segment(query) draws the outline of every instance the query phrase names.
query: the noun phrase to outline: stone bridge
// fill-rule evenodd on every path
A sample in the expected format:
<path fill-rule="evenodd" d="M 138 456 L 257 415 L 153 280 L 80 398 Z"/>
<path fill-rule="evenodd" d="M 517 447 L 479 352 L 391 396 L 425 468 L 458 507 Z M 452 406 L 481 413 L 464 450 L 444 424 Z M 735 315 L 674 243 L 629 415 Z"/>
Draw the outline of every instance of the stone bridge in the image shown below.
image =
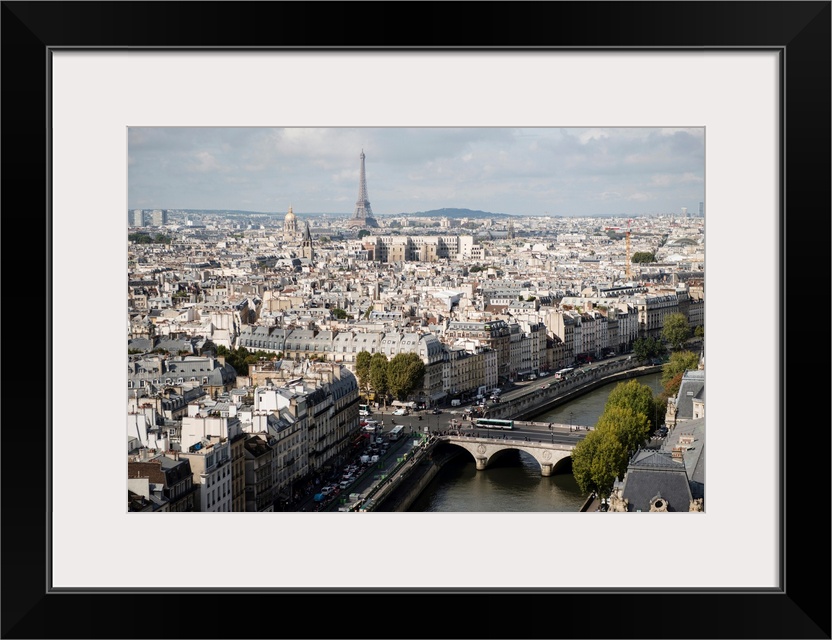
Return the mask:
<path fill-rule="evenodd" d="M 561 463 L 571 456 L 575 445 L 535 441 L 487 438 L 451 435 L 444 435 L 437 438 L 441 441 L 461 447 L 470 453 L 475 461 L 477 470 L 484 470 L 492 460 L 503 452 L 509 450 L 517 450 L 525 452 L 534 458 L 540 466 L 542 476 L 547 477 L 553 474 Z"/>

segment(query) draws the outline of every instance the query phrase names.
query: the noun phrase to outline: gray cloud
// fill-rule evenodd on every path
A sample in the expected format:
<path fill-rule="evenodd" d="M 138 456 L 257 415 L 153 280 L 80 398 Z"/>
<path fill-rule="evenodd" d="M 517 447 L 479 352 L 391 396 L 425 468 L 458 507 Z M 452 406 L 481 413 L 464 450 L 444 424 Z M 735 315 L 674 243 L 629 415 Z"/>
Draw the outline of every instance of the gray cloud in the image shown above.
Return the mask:
<path fill-rule="evenodd" d="M 128 167 L 129 207 L 136 208 L 243 209 L 267 212 L 284 212 L 291 204 L 298 213 L 351 213 L 358 191 L 359 153 L 365 151 L 369 199 L 377 215 L 451 207 L 458 207 L 521 215 L 653 214 L 679 212 L 682 206 L 693 212 L 704 199 L 704 129 L 594 128 L 305 128 L 283 129 L 251 128 L 130 128 Z"/>

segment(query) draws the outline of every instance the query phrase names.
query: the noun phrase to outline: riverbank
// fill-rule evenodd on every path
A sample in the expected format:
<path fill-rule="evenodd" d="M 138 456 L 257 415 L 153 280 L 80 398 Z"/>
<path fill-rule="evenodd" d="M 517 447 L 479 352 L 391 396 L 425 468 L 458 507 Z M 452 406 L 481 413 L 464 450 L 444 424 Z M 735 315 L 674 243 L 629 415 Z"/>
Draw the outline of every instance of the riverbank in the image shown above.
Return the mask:
<path fill-rule="evenodd" d="M 662 371 L 662 364 L 627 368 L 613 365 L 608 367 L 603 365 L 587 372 L 581 372 L 568 380 L 552 382 L 548 388 L 538 387 L 516 398 L 489 407 L 487 417 L 520 420 L 529 420 L 607 384 L 656 373 Z"/>
<path fill-rule="evenodd" d="M 446 446 L 438 449 L 434 448 L 407 468 L 401 470 L 399 477 L 394 480 L 394 486 L 376 502 L 373 511 L 380 512 L 405 512 L 435 478 L 445 464 L 465 453 L 459 449 L 450 449 Z"/>

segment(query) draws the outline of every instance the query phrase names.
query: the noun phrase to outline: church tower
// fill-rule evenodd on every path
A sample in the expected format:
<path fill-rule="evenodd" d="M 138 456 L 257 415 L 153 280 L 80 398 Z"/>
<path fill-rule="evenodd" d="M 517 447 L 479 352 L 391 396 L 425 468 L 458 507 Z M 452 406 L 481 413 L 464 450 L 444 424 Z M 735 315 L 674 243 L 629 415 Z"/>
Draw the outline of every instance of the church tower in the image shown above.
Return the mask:
<path fill-rule="evenodd" d="M 302 258 L 308 258 L 310 261 L 314 259 L 314 252 L 312 244 L 312 239 L 308 221 L 306 221 L 302 244 Z"/>

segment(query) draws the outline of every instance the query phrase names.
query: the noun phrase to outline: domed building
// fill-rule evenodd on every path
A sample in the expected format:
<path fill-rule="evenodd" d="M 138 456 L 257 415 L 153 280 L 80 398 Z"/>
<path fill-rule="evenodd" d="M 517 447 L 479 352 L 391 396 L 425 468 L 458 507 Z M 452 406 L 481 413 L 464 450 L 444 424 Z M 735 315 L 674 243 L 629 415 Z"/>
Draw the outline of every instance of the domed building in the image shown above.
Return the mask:
<path fill-rule="evenodd" d="M 283 236 L 284 241 L 293 241 L 297 239 L 297 234 L 298 234 L 296 217 L 291 206 L 290 206 L 284 219 Z"/>

